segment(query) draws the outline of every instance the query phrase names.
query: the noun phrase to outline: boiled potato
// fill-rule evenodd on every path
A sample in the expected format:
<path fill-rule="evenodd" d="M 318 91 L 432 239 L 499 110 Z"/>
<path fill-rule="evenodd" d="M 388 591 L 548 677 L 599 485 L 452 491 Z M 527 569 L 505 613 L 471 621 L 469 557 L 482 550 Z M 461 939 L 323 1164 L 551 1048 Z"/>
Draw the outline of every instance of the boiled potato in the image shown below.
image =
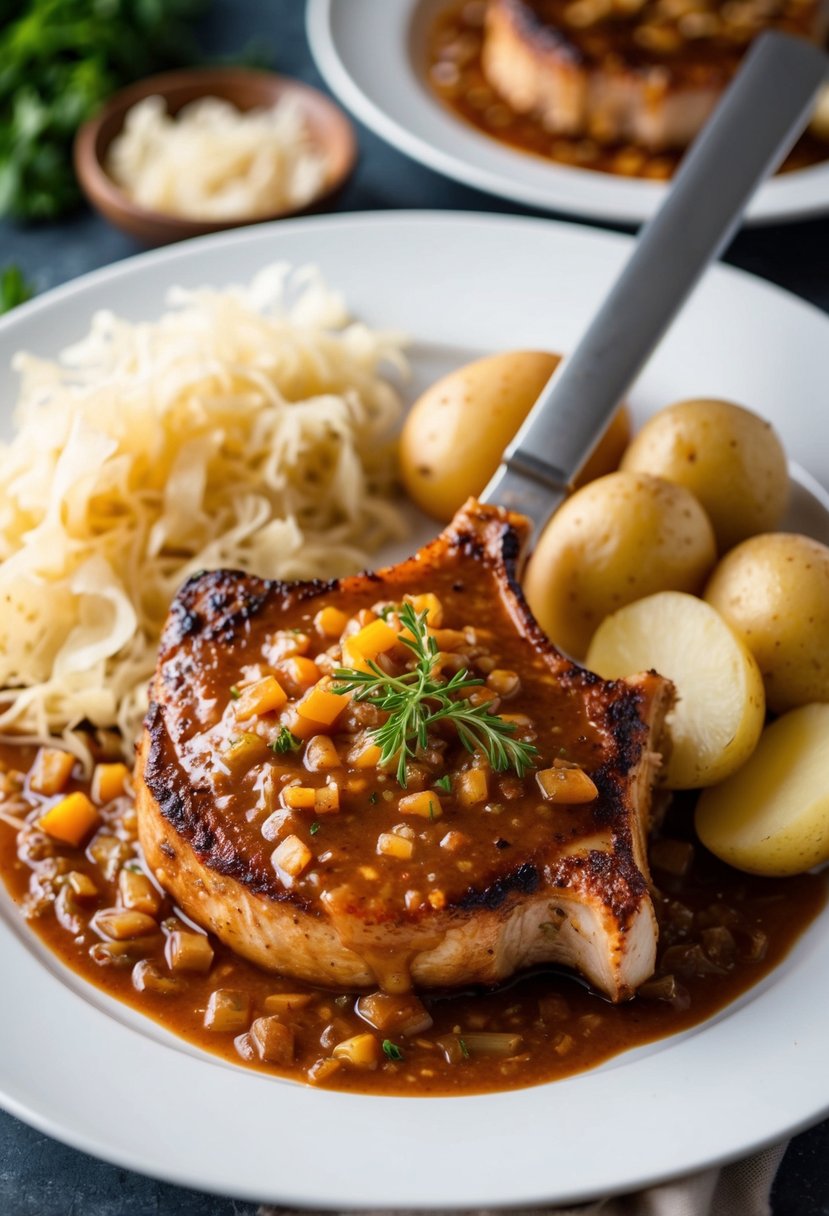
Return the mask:
<path fill-rule="evenodd" d="M 441 378 L 421 395 L 408 414 L 401 437 L 401 475 L 405 489 L 421 509 L 444 523 L 450 519 L 469 497 L 480 493 L 496 470 L 506 448 L 559 363 L 560 355 L 537 351 L 509 351 L 476 360 Z"/>
<path fill-rule="evenodd" d="M 752 412 L 730 402 L 718 400 L 687 400 L 666 408 L 650 418 L 625 452 L 621 467 L 631 471 L 644 471 L 687 487 L 700 501 L 711 519 L 721 553 L 751 535 L 773 529 L 782 518 L 788 499 L 789 483 L 785 453 L 771 425 Z"/>
<path fill-rule="evenodd" d="M 703 793 L 696 810 L 696 830 L 703 844 L 723 861 L 744 871 L 769 876 L 784 876 L 800 873 L 829 860 L 829 704 L 812 704 L 790 711 L 767 728 L 748 763 L 724 783 Z"/>
<path fill-rule="evenodd" d="M 576 659 L 584 655 L 595 629 L 605 617 L 627 603 L 665 589 L 697 592 L 701 587 L 716 558 L 714 534 L 707 516 L 693 495 L 681 487 L 647 475 L 622 471 L 607 475 L 579 489 L 559 509 L 541 537 L 527 567 L 523 589 L 534 614 L 553 642 Z"/>
<path fill-rule="evenodd" d="M 617 678 L 652 669 L 675 682 L 678 702 L 667 719 L 672 743 L 664 781 L 670 789 L 700 788 L 721 781 L 742 766 L 756 747 L 765 719 L 765 701 L 761 676 L 753 657 L 715 611 L 703 601 L 685 593 L 666 591 L 626 606 L 605 620 L 596 632 L 587 655 L 586 665 L 606 679 Z"/>
<path fill-rule="evenodd" d="M 715 607 L 753 653 L 763 674 L 768 704 L 776 714 L 814 701 L 829 702 L 829 548 L 817 541 L 797 534 L 773 533 L 750 538 L 726 555 L 715 569 L 705 591 L 705 599 Z"/>
<path fill-rule="evenodd" d="M 623 404 L 617 410 L 603 435 L 574 480 L 574 487 L 578 488 L 611 472 L 618 468 L 631 436 L 631 418 L 629 408 Z"/>
<path fill-rule="evenodd" d="M 407 492 L 422 510 L 444 523 L 448 521 L 469 497 L 480 494 L 496 470 L 507 447 L 559 363 L 560 355 L 536 351 L 510 351 L 476 360 L 443 377 L 422 394 L 409 413 L 401 437 L 401 476 Z M 586 464 L 584 473 L 597 476 L 616 467 L 630 435 L 629 412 L 622 407 Z"/>

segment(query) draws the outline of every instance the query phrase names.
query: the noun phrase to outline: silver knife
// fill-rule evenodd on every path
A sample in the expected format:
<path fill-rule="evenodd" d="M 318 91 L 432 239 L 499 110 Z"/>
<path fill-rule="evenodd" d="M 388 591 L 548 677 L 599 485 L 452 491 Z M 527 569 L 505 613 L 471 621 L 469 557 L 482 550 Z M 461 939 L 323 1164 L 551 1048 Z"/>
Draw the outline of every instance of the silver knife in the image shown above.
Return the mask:
<path fill-rule="evenodd" d="M 603 433 L 619 403 L 709 263 L 716 257 L 731 237 L 755 188 L 778 164 L 806 123 L 816 91 L 827 75 L 829 60 L 819 47 L 790 35 L 766 32 L 755 43 L 714 114 L 684 158 L 662 207 L 642 230 L 631 256 L 575 350 L 556 370 L 506 452 L 503 461 L 479 499 L 523 513 L 533 521 L 535 538 L 570 490 L 575 477 Z"/>

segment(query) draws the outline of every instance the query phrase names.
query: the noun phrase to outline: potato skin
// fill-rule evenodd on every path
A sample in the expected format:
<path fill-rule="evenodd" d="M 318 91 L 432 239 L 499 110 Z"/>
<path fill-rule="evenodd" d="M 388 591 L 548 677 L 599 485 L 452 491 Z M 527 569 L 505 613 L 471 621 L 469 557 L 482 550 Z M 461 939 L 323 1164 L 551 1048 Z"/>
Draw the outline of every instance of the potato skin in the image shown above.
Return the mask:
<path fill-rule="evenodd" d="M 619 471 L 593 481 L 579 490 L 563 504 L 542 535 L 528 564 L 523 587 L 533 613 L 554 643 L 574 658 L 582 659 L 601 620 L 624 605 L 665 589 L 699 593 L 716 558 L 714 533 L 707 516 L 693 495 L 682 487 L 645 474 Z"/>
<path fill-rule="evenodd" d="M 741 638 L 756 659 L 762 673 L 769 707 L 777 714 L 811 702 L 829 702 L 829 547 L 799 534 L 773 533 L 752 537 L 727 554 L 716 567 L 705 590 L 705 599 L 715 607 Z"/>
<path fill-rule="evenodd" d="M 829 860 L 829 727 L 829 704 L 811 704 L 789 712 L 766 728 L 752 757 L 731 778 L 701 794 L 695 816 L 697 834 L 708 849 L 725 862 L 747 872 L 770 876 L 784 876 L 802 873 Z"/>
<path fill-rule="evenodd" d="M 699 499 L 711 519 L 721 554 L 751 535 L 773 529 L 783 516 L 788 500 L 789 482 L 786 458 L 782 445 L 770 424 L 749 410 L 728 401 L 701 399 L 683 401 L 664 409 L 649 419 L 626 451 L 620 467 L 633 471 L 645 471 L 686 487 Z"/>
<path fill-rule="evenodd" d="M 611 472 L 617 470 L 631 437 L 631 417 L 629 409 L 625 403 L 618 407 L 602 437 L 575 478 L 573 484 L 576 489 Z"/>
<path fill-rule="evenodd" d="M 480 495 L 500 463 L 504 452 L 560 361 L 560 355 L 536 351 L 508 351 L 471 362 L 442 378 L 424 392 L 409 412 L 401 437 L 400 470 L 405 490 L 420 508 L 441 522 L 448 522 L 469 497 Z M 630 437 L 630 415 L 626 406 L 621 406 L 575 481 L 576 486 L 616 469 Z"/>
<path fill-rule="evenodd" d="M 442 522 L 448 522 L 468 498 L 480 494 L 497 468 L 504 451 L 560 361 L 561 355 L 538 351 L 508 351 L 476 360 L 441 378 L 421 395 L 410 411 L 401 435 L 400 470 L 406 492 L 422 510 Z"/>

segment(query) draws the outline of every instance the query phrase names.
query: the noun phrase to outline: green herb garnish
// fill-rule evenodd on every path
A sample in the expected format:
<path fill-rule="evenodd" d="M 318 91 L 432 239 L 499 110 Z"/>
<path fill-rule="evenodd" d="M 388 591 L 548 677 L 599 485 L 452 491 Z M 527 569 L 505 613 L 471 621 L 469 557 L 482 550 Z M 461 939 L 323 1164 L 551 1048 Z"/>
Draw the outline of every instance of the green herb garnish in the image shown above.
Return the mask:
<path fill-rule="evenodd" d="M 229 690 L 232 699 L 237 700 L 241 697 L 241 691 L 237 685 L 232 685 Z"/>
<path fill-rule="evenodd" d="M 380 766 L 397 759 L 397 780 L 401 787 L 406 788 L 406 764 L 415 757 L 417 747 L 427 748 L 429 728 L 441 721 L 453 722 L 461 744 L 470 752 L 483 751 L 494 771 L 505 771 L 512 768 L 520 778 L 529 770 L 538 752 L 532 744 L 514 738 L 515 726 L 490 713 L 486 704 L 472 705 L 463 694 L 484 684 L 483 679 L 471 677 L 465 668 L 455 673 L 447 682 L 433 672 L 439 649 L 427 626 L 428 610 L 418 614 L 410 603 L 401 607 L 400 618 L 404 628 L 399 640 L 413 652 L 416 662 L 414 669 L 396 677 L 387 674 L 373 661 L 368 662 L 369 672 L 361 672 L 351 668 L 335 669 L 332 690 L 339 694 L 351 693 L 355 700 L 371 704 L 389 714 L 386 723 L 368 732 L 374 743 L 381 748 Z"/>
<path fill-rule="evenodd" d="M 470 1057 L 469 1049 L 464 1038 L 460 1037 L 458 1040 L 459 1047 L 462 1055 L 465 1060 L 468 1060 Z"/>
<path fill-rule="evenodd" d="M 389 1039 L 385 1039 L 382 1044 L 382 1048 L 385 1055 L 389 1060 L 396 1061 L 402 1061 L 405 1057 L 400 1047 Z"/>
<path fill-rule="evenodd" d="M 298 738 L 286 727 L 282 725 L 276 738 L 268 745 L 274 753 L 281 754 L 298 751 L 302 746 L 302 740 Z"/>
<path fill-rule="evenodd" d="M 80 203 L 81 196 L 72 167 L 72 144 L 76 130 L 115 90 L 132 81 L 168 67 L 181 67 L 199 57 L 191 31 L 194 20 L 208 7 L 205 0 L 0 0 L 0 215 L 29 220 L 51 220 Z"/>
<path fill-rule="evenodd" d="M 434 786 L 442 791 L 447 793 L 451 792 L 451 776 L 446 775 L 434 781 Z"/>
<path fill-rule="evenodd" d="M 376 791 L 371 793 L 368 800 L 371 805 L 376 804 L 378 800 L 378 795 Z"/>
<path fill-rule="evenodd" d="M 17 265 L 11 264 L 4 268 L 0 274 L 0 314 L 5 313 L 32 298 L 34 290 Z"/>
<path fill-rule="evenodd" d="M 309 829 L 310 835 L 315 836 L 319 832 L 321 825 L 317 820 L 311 824 Z"/>

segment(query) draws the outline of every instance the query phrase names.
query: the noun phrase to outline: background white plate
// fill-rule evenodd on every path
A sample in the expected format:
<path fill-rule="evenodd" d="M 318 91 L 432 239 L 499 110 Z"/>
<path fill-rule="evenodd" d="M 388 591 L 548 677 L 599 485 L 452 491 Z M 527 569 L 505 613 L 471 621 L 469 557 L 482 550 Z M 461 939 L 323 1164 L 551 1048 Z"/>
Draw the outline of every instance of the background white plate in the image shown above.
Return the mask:
<path fill-rule="evenodd" d="M 501 144 L 462 121 L 437 99 L 425 82 L 426 36 L 434 16 L 448 0 L 308 0 L 307 31 L 314 58 L 328 85 L 359 119 L 399 150 L 449 177 L 507 199 L 546 210 L 574 214 L 605 221 L 638 224 L 654 214 L 668 188 L 663 183 L 621 177 L 549 162 Z M 746 222 L 755 224 L 797 220 L 829 211 L 829 161 L 766 181 L 748 207 Z"/>
<path fill-rule="evenodd" d="M 619 1057 L 599 1069 L 555 1084 L 498 1095 L 450 1099 L 371 1098 L 319 1091 L 217 1062 L 76 979 L 38 945 L 5 895 L 0 900 L 0 1102 L 6 1109 L 58 1138 L 106 1159 L 183 1184 L 257 1200 L 339 1207 L 459 1207 L 575 1200 L 632 1187 L 742 1154 L 820 1118 L 829 1107 L 829 1043 L 823 1012 L 829 1002 L 829 913 L 820 918 L 781 967 L 740 1001 L 695 1030 Z M 92 311 L 104 307 L 133 318 L 157 317 L 169 286 L 242 282 L 268 261 L 317 262 L 359 316 L 375 326 L 401 329 L 413 336 L 414 393 L 437 373 L 485 351 L 516 346 L 572 347 L 630 248 L 630 239 L 543 221 L 457 215 L 389 213 L 267 225 L 151 253 L 85 277 L 20 308 L 0 322 L 0 398 L 7 428 L 16 390 L 9 359 L 21 347 L 49 355 L 86 332 Z M 636 386 L 632 400 L 638 417 L 682 396 L 719 393 L 750 405 L 775 421 L 793 457 L 828 483 L 829 319 L 788 295 L 732 269 L 713 268 Z"/>

